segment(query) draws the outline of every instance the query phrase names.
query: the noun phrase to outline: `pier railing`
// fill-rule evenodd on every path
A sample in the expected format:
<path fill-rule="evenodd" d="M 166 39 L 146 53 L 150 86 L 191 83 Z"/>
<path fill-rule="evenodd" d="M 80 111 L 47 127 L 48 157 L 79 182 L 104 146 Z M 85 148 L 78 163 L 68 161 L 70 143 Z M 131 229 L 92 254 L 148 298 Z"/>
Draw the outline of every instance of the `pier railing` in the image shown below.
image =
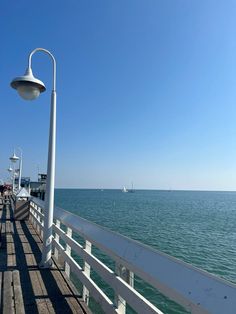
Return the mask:
<path fill-rule="evenodd" d="M 88 303 L 90 295 L 99 303 L 105 313 L 126 313 L 126 302 L 138 313 L 163 313 L 137 291 L 134 286 L 134 277 L 137 276 L 160 291 L 164 295 L 180 304 L 192 313 L 234 314 L 236 307 L 236 285 L 235 285 L 181 261 L 133 240 L 109 230 L 55 206 L 54 213 L 55 220 L 53 227 L 54 232 L 53 243 L 54 257 L 64 261 L 65 271 L 69 277 L 71 272 L 76 275 L 83 285 L 83 299 Z M 36 198 L 32 198 L 30 202 L 30 220 L 39 234 L 43 236 L 44 202 Z M 95 271 L 113 290 L 115 294 L 115 298 L 109 298 L 90 276 L 91 270 Z M 106 265 L 93 254 L 94 246 L 103 252 L 115 262 L 115 269 L 113 270 Z M 77 234 L 84 239 L 84 246 L 74 239 L 73 234 Z M 83 261 L 83 267 L 81 267 L 74 257 L 76 253 Z"/>

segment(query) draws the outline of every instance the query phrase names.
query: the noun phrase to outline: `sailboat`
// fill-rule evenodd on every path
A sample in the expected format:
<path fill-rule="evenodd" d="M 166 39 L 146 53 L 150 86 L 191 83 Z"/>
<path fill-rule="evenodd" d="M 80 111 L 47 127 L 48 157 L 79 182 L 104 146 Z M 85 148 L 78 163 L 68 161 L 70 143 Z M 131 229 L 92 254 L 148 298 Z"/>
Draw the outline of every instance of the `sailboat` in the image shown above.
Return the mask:
<path fill-rule="evenodd" d="M 133 187 L 133 181 L 132 184 L 132 188 L 129 190 L 127 191 L 130 193 L 134 193 L 135 191 Z"/>
<path fill-rule="evenodd" d="M 129 191 L 124 187 L 123 186 L 122 192 L 127 193 Z"/>

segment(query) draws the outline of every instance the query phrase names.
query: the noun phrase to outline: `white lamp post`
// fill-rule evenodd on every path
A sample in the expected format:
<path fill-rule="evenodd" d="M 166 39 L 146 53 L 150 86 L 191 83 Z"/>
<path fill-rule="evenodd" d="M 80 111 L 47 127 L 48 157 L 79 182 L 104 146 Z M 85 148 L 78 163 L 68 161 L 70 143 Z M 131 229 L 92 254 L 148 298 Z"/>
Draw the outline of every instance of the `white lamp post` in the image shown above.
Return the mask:
<path fill-rule="evenodd" d="M 55 153 L 56 131 L 56 62 L 54 56 L 47 50 L 43 48 L 37 48 L 31 52 L 28 58 L 28 67 L 24 75 L 16 78 L 11 82 L 11 86 L 18 91 L 19 95 L 23 98 L 27 100 L 32 100 L 37 98 L 40 94 L 46 90 L 44 83 L 33 76 L 31 66 L 31 62 L 32 56 L 35 52 L 40 51 L 44 52 L 49 55 L 53 63 L 53 83 L 51 97 L 50 129 L 49 134 L 48 158 L 47 173 L 47 181 L 46 186 L 44 222 L 43 243 L 42 258 L 40 266 L 46 268 L 52 266 L 51 253 L 52 229 L 53 220 L 54 198 L 55 172 Z"/>
<path fill-rule="evenodd" d="M 18 190 L 20 190 L 21 186 L 22 170 L 22 166 L 23 158 L 22 160 L 23 156 L 22 150 L 19 146 L 18 149 L 19 150 L 21 154 L 20 153 L 19 165 L 19 169 L 18 184 Z"/>
<path fill-rule="evenodd" d="M 12 178 L 12 191 L 13 189 L 13 177 L 11 177 L 11 173 L 13 170 L 13 169 L 10 165 L 9 168 L 6 170 L 8 171 L 10 176 L 10 181 Z"/>
<path fill-rule="evenodd" d="M 13 194 L 15 191 L 15 164 L 19 159 L 19 157 L 15 155 L 15 150 L 13 154 L 10 158 L 9 158 L 13 164 L 13 185 L 12 190 L 13 188 Z"/>

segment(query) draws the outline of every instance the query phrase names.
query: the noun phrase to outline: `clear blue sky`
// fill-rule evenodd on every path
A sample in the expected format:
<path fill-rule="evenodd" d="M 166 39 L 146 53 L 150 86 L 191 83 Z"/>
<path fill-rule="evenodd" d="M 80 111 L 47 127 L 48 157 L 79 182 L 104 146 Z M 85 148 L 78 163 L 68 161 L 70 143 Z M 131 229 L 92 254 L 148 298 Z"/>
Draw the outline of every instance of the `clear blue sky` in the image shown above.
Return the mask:
<path fill-rule="evenodd" d="M 0 67 L 1 131 L 0 162 L 0 178 L 7 178 L 8 159 L 14 147 L 20 146 L 24 153 L 24 175 L 36 178 L 38 164 L 41 172 L 46 170 L 51 80 L 51 65 L 48 56 L 39 53 L 33 57 L 33 70 L 35 75 L 46 83 L 48 90 L 35 101 L 29 102 L 23 101 L 9 86 L 11 79 L 25 71 L 28 53 L 37 46 L 47 48 L 55 55 L 58 65 L 58 85 L 57 164 L 56 187 L 120 188 L 125 186 L 129 188 L 133 180 L 135 188 L 170 189 L 236 190 L 236 2 L 219 0 L 146 0 L 40 1 L 4 1 L 0 4 L 1 63 Z"/>

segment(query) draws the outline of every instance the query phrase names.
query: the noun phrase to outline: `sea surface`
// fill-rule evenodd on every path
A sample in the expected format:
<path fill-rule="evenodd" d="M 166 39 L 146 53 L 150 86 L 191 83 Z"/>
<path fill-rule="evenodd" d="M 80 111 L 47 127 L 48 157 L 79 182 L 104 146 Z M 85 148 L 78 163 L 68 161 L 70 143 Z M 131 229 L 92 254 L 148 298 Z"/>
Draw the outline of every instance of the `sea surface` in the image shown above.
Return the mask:
<path fill-rule="evenodd" d="M 58 189 L 55 194 L 55 204 L 69 211 L 114 231 L 139 241 L 152 247 L 230 281 L 236 284 L 236 192 L 216 192 L 182 191 L 138 190 L 133 193 L 124 193 L 120 190 L 59 189 Z M 137 278 L 134 286 L 140 291 L 164 313 L 173 314 L 188 313 L 179 306 L 161 295 L 154 289 Z M 94 313 L 102 313 L 97 305 L 91 302 Z M 103 288 L 107 293 L 112 295 L 112 291 L 101 281 Z M 110 260 L 103 256 L 103 260 L 113 267 Z M 95 278 L 98 282 L 100 279 L 95 274 Z M 128 313 L 134 313 L 130 308 Z"/>

